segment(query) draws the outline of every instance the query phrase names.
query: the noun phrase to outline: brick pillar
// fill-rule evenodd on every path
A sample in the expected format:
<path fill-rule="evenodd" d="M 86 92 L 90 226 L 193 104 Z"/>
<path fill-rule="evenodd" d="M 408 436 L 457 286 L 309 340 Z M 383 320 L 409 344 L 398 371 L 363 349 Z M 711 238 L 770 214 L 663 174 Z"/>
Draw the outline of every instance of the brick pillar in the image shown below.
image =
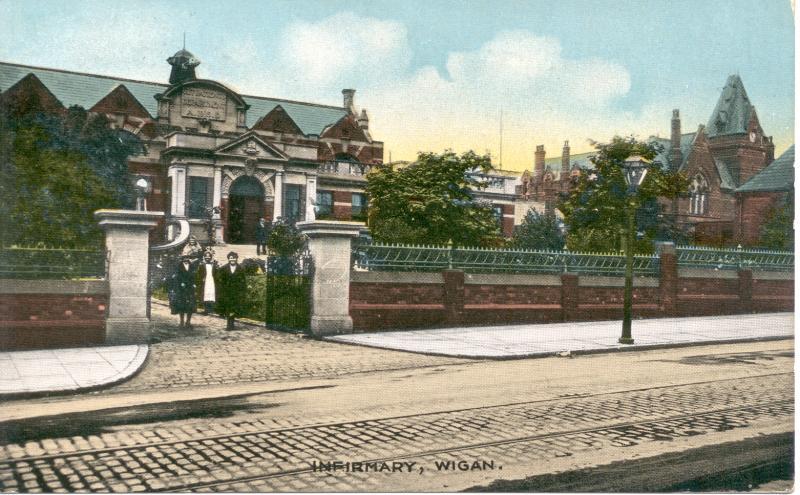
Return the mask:
<path fill-rule="evenodd" d="M 365 224 L 360 222 L 318 221 L 302 221 L 296 224 L 299 230 L 308 237 L 308 246 L 313 262 L 313 274 L 311 296 L 311 318 L 310 327 L 313 334 L 319 336 L 352 332 L 353 323 L 349 313 L 349 296 L 351 264 L 351 240 L 359 235 Z"/>
<path fill-rule="evenodd" d="M 739 297 L 740 311 L 743 313 L 751 313 L 753 308 L 752 307 L 753 277 L 752 272 L 750 269 L 738 270 L 739 288 Z"/>
<path fill-rule="evenodd" d="M 446 318 L 446 323 L 453 326 L 462 324 L 465 298 L 464 289 L 464 272 L 459 270 L 444 270 L 442 274 L 444 281 L 444 302 Z"/>
<path fill-rule="evenodd" d="M 663 316 L 672 316 L 677 315 L 677 297 L 678 283 L 677 260 L 675 245 L 669 241 L 664 243 L 658 243 L 656 248 L 659 252 L 660 276 L 659 284 L 660 294 L 660 306 Z"/>
<path fill-rule="evenodd" d="M 109 305 L 106 323 L 106 344 L 118 344 L 148 343 L 151 322 L 148 313 L 148 289 L 149 231 L 157 225 L 159 220 L 164 216 L 163 212 L 134 211 L 126 210 L 97 210 L 95 215 L 101 228 L 105 231 L 108 266 L 106 277 L 109 285 Z"/>
<path fill-rule="evenodd" d="M 578 274 L 564 273 L 561 276 L 561 297 L 562 317 L 563 321 L 573 321 L 577 319 L 578 299 Z"/>

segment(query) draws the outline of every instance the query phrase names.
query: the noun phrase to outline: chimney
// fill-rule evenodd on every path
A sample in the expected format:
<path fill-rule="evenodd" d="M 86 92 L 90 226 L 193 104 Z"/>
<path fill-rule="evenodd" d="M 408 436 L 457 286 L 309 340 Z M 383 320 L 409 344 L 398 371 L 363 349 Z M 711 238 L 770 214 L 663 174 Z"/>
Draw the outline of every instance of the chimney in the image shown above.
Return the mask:
<path fill-rule="evenodd" d="M 677 170 L 680 166 L 682 164 L 683 158 L 681 147 L 681 126 L 679 113 L 679 109 L 674 109 L 671 122 L 671 133 L 669 157 L 670 164 L 673 169 Z"/>
<path fill-rule="evenodd" d="M 562 151 L 561 180 L 567 180 L 569 175 L 570 165 L 570 152 L 569 141 L 565 140 Z"/>
<path fill-rule="evenodd" d="M 358 123 L 360 128 L 364 130 L 368 130 L 369 125 L 369 121 L 366 109 L 362 109 L 361 113 L 358 119 Z"/>
<path fill-rule="evenodd" d="M 356 91 L 355 89 L 342 89 L 343 99 L 343 107 L 351 114 L 355 114 L 354 99 L 354 95 Z"/>
<path fill-rule="evenodd" d="M 534 172 L 534 180 L 542 180 L 544 174 L 545 160 L 545 154 L 544 145 L 537 145 L 535 153 Z"/>

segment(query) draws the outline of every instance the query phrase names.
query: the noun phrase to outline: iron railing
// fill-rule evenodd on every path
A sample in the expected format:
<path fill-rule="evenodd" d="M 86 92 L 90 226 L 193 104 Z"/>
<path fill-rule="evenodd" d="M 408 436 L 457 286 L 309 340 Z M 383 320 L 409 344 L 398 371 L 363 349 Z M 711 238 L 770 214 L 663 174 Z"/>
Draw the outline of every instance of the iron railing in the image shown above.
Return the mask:
<path fill-rule="evenodd" d="M 777 251 L 753 249 L 721 249 L 692 246 L 680 246 L 676 248 L 678 266 L 683 267 L 708 268 L 723 270 L 751 269 L 769 271 L 794 271 L 794 253 L 786 251 Z"/>
<path fill-rule="evenodd" d="M 624 254 L 610 253 L 580 253 L 565 251 L 544 251 L 468 248 L 451 248 L 439 246 L 425 246 L 382 244 L 355 244 L 353 255 L 355 269 L 373 271 L 438 271 L 450 268 L 463 270 L 470 273 L 574 273 L 616 275 L 624 275 L 626 260 Z M 659 259 L 657 255 L 636 255 L 634 259 L 633 269 L 635 274 L 642 276 L 657 276 L 659 267 Z"/>
<path fill-rule="evenodd" d="M 105 278 L 107 263 L 106 251 L 101 249 L 94 250 L 82 249 L 52 249 L 12 247 L 8 248 L 0 248 L 0 278 L 11 279 L 67 279 L 90 278 Z"/>

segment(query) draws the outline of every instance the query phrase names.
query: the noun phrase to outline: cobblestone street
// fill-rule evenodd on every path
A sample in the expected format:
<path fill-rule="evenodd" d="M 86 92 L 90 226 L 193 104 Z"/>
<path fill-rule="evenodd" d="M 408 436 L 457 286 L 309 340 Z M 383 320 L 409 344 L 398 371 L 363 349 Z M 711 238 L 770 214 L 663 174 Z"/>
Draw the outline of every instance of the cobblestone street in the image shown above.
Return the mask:
<path fill-rule="evenodd" d="M 140 374 L 128 382 L 109 390 L 115 392 L 210 385 L 331 377 L 382 370 L 394 370 L 461 363 L 469 361 L 322 342 L 299 335 L 279 332 L 237 323 L 237 330 L 228 333 L 224 329 L 225 323 L 221 318 L 197 315 L 192 319 L 194 329 L 179 329 L 177 317 L 169 314 L 168 307 L 154 302 L 152 306 L 152 315 L 156 329 L 154 337 L 162 341 L 152 344 L 148 364 Z"/>
<path fill-rule="evenodd" d="M 246 346 L 245 341 L 205 335 L 211 345 L 235 344 L 240 360 L 217 359 L 240 371 L 253 366 L 252 356 L 268 346 L 296 352 L 259 376 L 294 384 L 291 373 L 318 378 L 318 387 L 203 400 L 199 386 L 196 400 L 114 408 L 121 397 L 144 397 L 143 387 L 169 375 L 168 370 L 144 370 L 137 381 L 105 394 L 107 404 L 90 413 L 60 413 L 68 399 L 38 399 L 42 412 L 24 419 L 2 420 L 15 404 L 0 407 L 0 430 L 5 440 L 0 448 L 0 492 L 131 491 L 453 491 L 488 485 L 494 481 L 578 469 L 793 430 L 793 341 L 701 347 L 609 355 L 492 362 L 448 360 L 305 340 L 295 336 L 250 330 L 231 334 L 248 335 L 265 347 Z M 164 341 L 175 352 L 155 355 L 155 359 L 173 358 L 176 368 L 191 361 L 191 353 L 181 354 L 181 342 L 199 336 Z M 196 357 L 195 370 L 216 361 L 211 351 Z M 327 356 L 326 366 L 314 368 L 313 356 Z"/>

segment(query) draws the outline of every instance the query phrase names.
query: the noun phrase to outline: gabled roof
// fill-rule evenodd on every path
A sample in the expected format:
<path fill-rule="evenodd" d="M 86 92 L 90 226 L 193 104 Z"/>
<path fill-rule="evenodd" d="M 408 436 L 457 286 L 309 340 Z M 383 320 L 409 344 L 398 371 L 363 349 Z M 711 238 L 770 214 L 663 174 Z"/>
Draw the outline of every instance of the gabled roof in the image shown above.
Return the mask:
<path fill-rule="evenodd" d="M 728 134 L 743 133 L 747 132 L 753 108 L 748 97 L 740 77 L 736 75 L 730 75 L 706 127 L 708 137 Z"/>
<path fill-rule="evenodd" d="M 671 138 L 651 137 L 648 141 L 660 144 L 663 148 L 662 152 L 657 155 L 653 160 L 660 162 L 665 169 L 668 166 L 678 170 L 682 169 L 687 160 L 697 134 L 696 132 L 681 134 L 680 144 L 682 155 L 682 163 L 678 164 L 671 164 L 669 158 L 671 147 Z"/>
<path fill-rule="evenodd" d="M 142 106 L 152 115 L 157 115 L 157 103 L 154 96 L 164 92 L 170 86 L 165 84 L 45 68 L 0 62 L 0 91 L 5 91 L 28 74 L 33 73 L 64 106 L 79 105 L 87 109 L 92 107 L 120 84 L 124 85 Z M 279 104 L 306 135 L 314 134 L 319 135 L 328 126 L 335 123 L 347 114 L 345 108 L 255 96 L 241 96 L 250 107 L 247 113 L 247 127 L 253 126 L 257 120 L 266 115 Z"/>
<path fill-rule="evenodd" d="M 738 188 L 735 192 L 768 192 L 791 191 L 794 187 L 794 145 L 792 145 L 778 158 L 765 168 L 748 180 L 745 184 Z"/>

